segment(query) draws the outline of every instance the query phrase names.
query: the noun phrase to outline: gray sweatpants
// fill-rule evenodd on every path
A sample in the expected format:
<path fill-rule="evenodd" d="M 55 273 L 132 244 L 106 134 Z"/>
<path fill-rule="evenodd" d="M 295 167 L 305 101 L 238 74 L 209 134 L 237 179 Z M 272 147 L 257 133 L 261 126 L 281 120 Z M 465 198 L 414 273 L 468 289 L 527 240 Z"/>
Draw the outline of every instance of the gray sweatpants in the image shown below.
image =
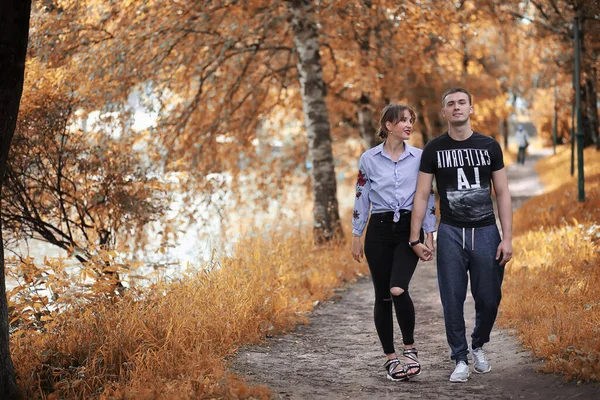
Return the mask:
<path fill-rule="evenodd" d="M 475 308 L 476 314 L 475 325 L 472 335 L 472 348 L 477 348 L 482 346 L 490 340 L 490 333 L 494 324 L 501 299 L 501 286 L 504 273 L 504 269 L 495 258 L 497 248 L 501 240 L 497 226 L 493 225 L 476 228 L 460 228 L 440 223 L 437 236 L 437 267 L 439 288 L 444 312 L 444 316 L 447 339 L 451 350 L 451 358 L 457 362 L 464 361 L 468 363 L 468 348 L 463 310 L 465 301 L 469 276 L 471 280 L 471 292 L 475 301 Z"/>

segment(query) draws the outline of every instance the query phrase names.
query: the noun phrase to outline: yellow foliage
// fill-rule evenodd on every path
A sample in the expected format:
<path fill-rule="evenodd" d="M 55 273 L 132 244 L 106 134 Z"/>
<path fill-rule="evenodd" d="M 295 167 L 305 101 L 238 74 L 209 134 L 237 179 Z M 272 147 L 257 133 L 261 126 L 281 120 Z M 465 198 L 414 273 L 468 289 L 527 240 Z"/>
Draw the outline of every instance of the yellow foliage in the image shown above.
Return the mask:
<path fill-rule="evenodd" d="M 567 379 L 585 381 L 600 381 L 600 248 L 600 153 L 590 148 L 585 150 L 586 202 L 581 204 L 577 200 L 577 180 L 570 176 L 570 153 L 567 148 L 561 148 L 557 155 L 541 160 L 536 166 L 542 180 L 546 185 L 546 193 L 528 200 L 517 212 L 514 219 L 515 223 L 514 260 L 507 266 L 502 311 L 500 322 L 503 326 L 515 328 L 524 344 L 532 350 L 533 354 L 545 360 L 545 371 L 564 374 Z"/>
<path fill-rule="evenodd" d="M 130 290 L 121 297 L 73 308 L 58 314 L 40 330 L 22 330 L 12 336 L 13 358 L 21 386 L 26 389 L 28 398 L 43 398 L 52 394 L 61 398 L 159 398 L 170 399 L 213 398 L 268 398 L 269 390 L 263 387 L 249 387 L 239 378 L 227 371 L 227 358 L 233 355 L 240 346 L 259 342 L 268 336 L 291 330 L 298 323 L 306 323 L 308 315 L 315 304 L 331 295 L 334 288 L 366 272 L 366 264 L 355 264 L 344 245 L 315 249 L 308 233 L 293 233 L 262 240 L 259 236 L 240 242 L 233 258 L 226 258 L 186 275 L 174 284 L 157 283 L 143 294 Z"/>

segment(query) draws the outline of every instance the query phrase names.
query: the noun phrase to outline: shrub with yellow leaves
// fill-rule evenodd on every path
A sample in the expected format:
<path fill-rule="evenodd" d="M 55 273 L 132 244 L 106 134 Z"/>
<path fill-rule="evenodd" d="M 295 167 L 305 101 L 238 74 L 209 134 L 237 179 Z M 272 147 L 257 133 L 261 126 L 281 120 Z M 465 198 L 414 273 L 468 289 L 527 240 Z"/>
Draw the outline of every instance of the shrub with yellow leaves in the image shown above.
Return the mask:
<path fill-rule="evenodd" d="M 261 235 L 241 241 L 234 252 L 235 256 L 215 261 L 185 275 L 173 283 L 157 282 L 145 290 L 130 289 L 118 296 L 106 297 L 79 303 L 56 314 L 40 329 L 23 329 L 12 335 L 11 344 L 19 383 L 26 391 L 27 398 L 119 398 L 151 399 L 232 398 L 269 398 L 269 391 L 264 387 L 252 387 L 226 370 L 227 359 L 241 346 L 259 342 L 268 336 L 291 330 L 296 324 L 307 322 L 307 316 L 316 303 L 333 294 L 333 289 L 367 272 L 365 263 L 355 264 L 345 246 L 314 247 L 309 233 L 296 229 L 263 240 Z"/>

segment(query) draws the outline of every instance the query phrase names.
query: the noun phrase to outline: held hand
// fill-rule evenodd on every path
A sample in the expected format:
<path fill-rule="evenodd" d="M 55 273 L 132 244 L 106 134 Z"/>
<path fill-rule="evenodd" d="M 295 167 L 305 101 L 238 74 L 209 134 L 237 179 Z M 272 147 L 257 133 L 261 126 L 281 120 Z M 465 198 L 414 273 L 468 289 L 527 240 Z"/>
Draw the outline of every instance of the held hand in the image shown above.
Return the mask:
<path fill-rule="evenodd" d="M 428 248 L 431 250 L 432 254 L 435 252 L 434 242 L 433 237 L 433 233 L 427 233 L 426 235 L 425 244 L 427 247 Z"/>
<path fill-rule="evenodd" d="M 418 257 L 423 261 L 429 261 L 433 259 L 433 254 L 432 250 L 428 248 L 425 244 L 420 243 L 413 246 L 412 247 L 413 250 Z"/>
<path fill-rule="evenodd" d="M 364 255 L 363 247 L 361 242 L 361 238 L 357 236 L 353 236 L 352 240 L 351 249 L 352 256 L 356 261 L 360 263 L 362 258 Z"/>
<path fill-rule="evenodd" d="M 500 265 L 503 266 L 508 262 L 511 260 L 513 252 L 512 243 L 510 240 L 504 241 L 506 240 L 502 240 L 499 245 L 497 249 L 496 256 L 495 260 L 499 260 L 501 256 Z"/>

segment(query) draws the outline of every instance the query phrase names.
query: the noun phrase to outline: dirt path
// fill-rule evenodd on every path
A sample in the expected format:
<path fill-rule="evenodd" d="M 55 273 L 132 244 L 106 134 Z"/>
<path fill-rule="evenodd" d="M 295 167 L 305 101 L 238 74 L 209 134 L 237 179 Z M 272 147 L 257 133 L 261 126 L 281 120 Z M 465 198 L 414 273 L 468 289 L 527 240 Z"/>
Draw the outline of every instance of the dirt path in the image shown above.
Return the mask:
<path fill-rule="evenodd" d="M 536 373 L 538 365 L 507 331 L 494 329 L 491 342 L 485 346 L 493 368 L 491 373 L 484 375 L 473 374 L 467 384 L 448 383 L 448 377 L 453 367 L 445 336 L 441 304 L 439 298 L 434 261 L 419 264 L 411 285 L 411 292 L 417 314 L 415 338 L 423 368 L 422 374 L 408 382 L 391 382 L 386 379 L 383 367 L 384 359 L 374 327 L 372 314 L 373 292 L 370 279 L 366 278 L 339 291 L 339 296 L 319 306 L 313 313 L 308 326 L 299 326 L 292 334 L 269 339 L 266 345 L 242 349 L 234 366 L 240 374 L 248 376 L 251 382 L 269 385 L 277 399 L 396 399 L 400 398 L 423 399 L 600 399 L 600 386 L 565 384 L 559 376 Z M 542 152 L 532 155 L 525 166 L 515 166 L 508 169 L 515 206 L 520 205 L 526 198 L 542 191 L 532 167 L 536 159 L 542 156 Z M 474 306 L 470 293 L 464 309 L 469 333 L 474 323 Z M 399 331 L 396 326 L 396 341 L 399 345 Z"/>

